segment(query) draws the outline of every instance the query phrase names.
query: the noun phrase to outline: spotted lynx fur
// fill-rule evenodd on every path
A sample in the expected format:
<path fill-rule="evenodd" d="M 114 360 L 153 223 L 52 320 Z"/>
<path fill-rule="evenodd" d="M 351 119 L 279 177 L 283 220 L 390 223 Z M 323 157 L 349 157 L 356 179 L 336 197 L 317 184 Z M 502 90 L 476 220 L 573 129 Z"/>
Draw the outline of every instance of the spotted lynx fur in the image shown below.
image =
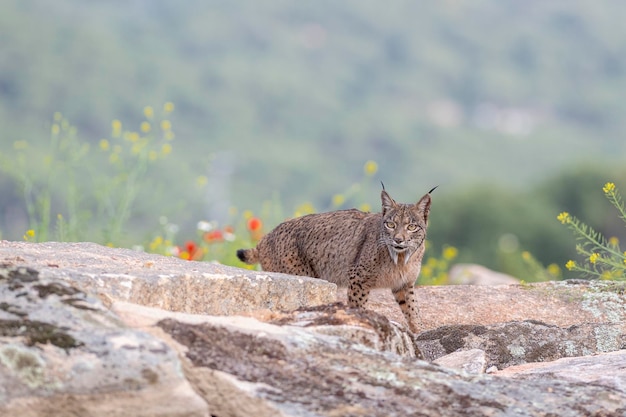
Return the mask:
<path fill-rule="evenodd" d="M 419 329 L 417 303 L 414 284 L 419 274 L 425 249 L 426 230 L 431 203 L 430 191 L 414 204 L 396 203 L 383 188 L 381 193 L 382 213 L 367 213 L 354 209 L 308 215 L 283 222 L 260 240 L 255 249 L 239 249 L 236 254 L 240 260 L 249 264 L 261 263 L 263 270 L 319 278 L 335 283 L 341 287 L 348 287 L 348 302 L 350 307 L 365 307 L 371 288 L 390 288 L 409 324 L 410 329 L 416 333 Z"/>

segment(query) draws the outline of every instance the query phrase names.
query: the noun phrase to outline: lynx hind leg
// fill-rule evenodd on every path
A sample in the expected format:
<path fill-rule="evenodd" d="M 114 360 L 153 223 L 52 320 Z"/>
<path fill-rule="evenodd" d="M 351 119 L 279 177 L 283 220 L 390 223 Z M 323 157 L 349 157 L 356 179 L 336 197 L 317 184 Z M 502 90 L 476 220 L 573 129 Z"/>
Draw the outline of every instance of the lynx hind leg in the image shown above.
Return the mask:
<path fill-rule="evenodd" d="M 401 288 L 392 290 L 393 294 L 403 313 L 412 332 L 417 333 L 420 331 L 421 325 L 419 318 L 418 311 L 417 298 L 414 286 L 409 284 Z"/>

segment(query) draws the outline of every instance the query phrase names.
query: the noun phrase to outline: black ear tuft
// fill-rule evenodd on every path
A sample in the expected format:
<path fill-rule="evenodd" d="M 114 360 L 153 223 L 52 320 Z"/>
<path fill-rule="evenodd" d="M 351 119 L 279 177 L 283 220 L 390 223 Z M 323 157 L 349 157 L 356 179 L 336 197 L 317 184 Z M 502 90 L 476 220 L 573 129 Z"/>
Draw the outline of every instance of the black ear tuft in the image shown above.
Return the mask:
<path fill-rule="evenodd" d="M 391 198 L 387 192 L 383 189 L 381 192 L 382 211 L 383 215 L 389 210 L 395 207 L 396 207 L 396 202 Z"/>
<path fill-rule="evenodd" d="M 384 184 L 381 179 L 381 184 L 383 192 L 385 189 Z"/>
<path fill-rule="evenodd" d="M 434 187 L 427 193 L 430 194 L 434 191 L 434 190 L 438 188 L 438 185 Z"/>

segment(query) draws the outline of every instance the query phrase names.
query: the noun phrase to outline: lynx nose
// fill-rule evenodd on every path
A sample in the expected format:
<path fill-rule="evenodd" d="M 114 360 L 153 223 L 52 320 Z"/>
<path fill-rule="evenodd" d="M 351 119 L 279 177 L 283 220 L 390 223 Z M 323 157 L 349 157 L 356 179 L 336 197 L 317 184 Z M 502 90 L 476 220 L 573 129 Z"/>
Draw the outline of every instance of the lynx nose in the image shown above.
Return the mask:
<path fill-rule="evenodd" d="M 396 237 L 392 240 L 394 240 L 394 243 L 399 244 L 403 243 L 404 239 L 400 237 Z"/>

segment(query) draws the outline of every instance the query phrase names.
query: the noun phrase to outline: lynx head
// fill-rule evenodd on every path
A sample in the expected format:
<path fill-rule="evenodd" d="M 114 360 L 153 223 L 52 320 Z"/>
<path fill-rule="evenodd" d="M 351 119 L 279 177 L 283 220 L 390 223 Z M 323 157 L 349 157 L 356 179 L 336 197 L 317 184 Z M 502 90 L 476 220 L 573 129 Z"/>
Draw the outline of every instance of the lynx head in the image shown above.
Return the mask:
<path fill-rule="evenodd" d="M 415 204 L 408 204 L 396 203 L 385 190 L 384 186 L 381 194 L 382 206 L 382 220 L 380 240 L 386 246 L 393 261 L 397 265 L 399 254 L 404 254 L 404 263 L 406 264 L 414 253 L 418 251 L 425 243 L 427 223 L 431 202 L 430 194 L 434 189 L 426 194 Z"/>

